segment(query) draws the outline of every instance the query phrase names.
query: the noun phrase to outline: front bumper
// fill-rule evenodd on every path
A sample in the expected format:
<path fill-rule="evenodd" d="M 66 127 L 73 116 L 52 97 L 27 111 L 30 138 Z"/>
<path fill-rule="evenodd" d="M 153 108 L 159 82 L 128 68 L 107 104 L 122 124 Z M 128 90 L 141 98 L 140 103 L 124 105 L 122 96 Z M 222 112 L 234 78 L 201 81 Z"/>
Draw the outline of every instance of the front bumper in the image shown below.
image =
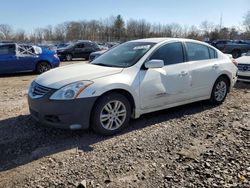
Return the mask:
<path fill-rule="evenodd" d="M 250 82 L 250 71 L 238 71 L 238 81 Z"/>
<path fill-rule="evenodd" d="M 34 99 L 28 95 L 28 99 L 29 109 L 31 114 L 34 119 L 42 124 L 53 127 L 57 128 L 68 129 L 88 129 L 90 125 L 90 117 L 92 108 L 97 98 L 98 97 L 93 97 L 80 99 L 70 100 L 50 100 L 49 98 L 53 92 L 51 92 L 40 98 Z"/>

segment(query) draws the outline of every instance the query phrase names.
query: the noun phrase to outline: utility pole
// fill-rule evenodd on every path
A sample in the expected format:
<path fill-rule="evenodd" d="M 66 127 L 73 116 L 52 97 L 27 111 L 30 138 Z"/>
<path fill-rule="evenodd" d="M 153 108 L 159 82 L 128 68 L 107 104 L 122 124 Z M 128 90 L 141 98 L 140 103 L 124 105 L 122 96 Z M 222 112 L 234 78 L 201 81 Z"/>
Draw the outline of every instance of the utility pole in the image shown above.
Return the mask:
<path fill-rule="evenodd" d="M 220 18 L 220 26 L 219 24 L 220 30 L 222 29 L 223 21 L 223 13 L 221 13 Z"/>

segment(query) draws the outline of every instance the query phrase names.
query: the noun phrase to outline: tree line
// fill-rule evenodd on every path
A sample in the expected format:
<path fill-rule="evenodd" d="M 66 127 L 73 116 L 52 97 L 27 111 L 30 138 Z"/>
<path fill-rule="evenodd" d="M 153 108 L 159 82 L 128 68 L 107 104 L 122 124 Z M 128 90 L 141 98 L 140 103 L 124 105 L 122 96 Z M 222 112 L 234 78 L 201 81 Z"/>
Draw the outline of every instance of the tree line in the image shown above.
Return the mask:
<path fill-rule="evenodd" d="M 49 25 L 42 28 L 36 28 L 33 32 L 29 34 L 24 30 L 14 30 L 9 24 L 0 24 L 0 40 L 9 40 L 19 42 L 25 42 L 40 43 L 46 41 L 54 42 L 83 40 L 84 39 L 103 42 L 118 41 L 124 41 L 141 38 L 156 37 L 178 37 L 195 39 L 200 40 L 232 39 L 250 39 L 250 11 L 248 11 L 243 19 L 242 25 L 239 27 L 223 27 L 207 21 L 203 21 L 199 26 L 183 26 L 177 23 L 165 24 L 153 24 L 143 19 L 130 19 L 125 22 L 121 15 L 115 17 L 113 16 L 102 20 L 76 21 L 65 22 L 54 26 Z"/>

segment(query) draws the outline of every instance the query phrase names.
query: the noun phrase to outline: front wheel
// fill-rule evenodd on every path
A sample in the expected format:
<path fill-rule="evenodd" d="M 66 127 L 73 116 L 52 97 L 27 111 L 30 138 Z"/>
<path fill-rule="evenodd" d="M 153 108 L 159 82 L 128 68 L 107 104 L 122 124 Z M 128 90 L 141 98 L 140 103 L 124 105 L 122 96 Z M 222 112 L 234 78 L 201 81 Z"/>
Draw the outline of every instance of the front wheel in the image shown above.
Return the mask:
<path fill-rule="evenodd" d="M 213 104 L 219 104 L 223 103 L 226 97 L 229 90 L 229 83 L 228 79 L 227 79 L 224 77 L 219 77 L 216 81 L 213 87 L 213 88 L 210 100 Z"/>
<path fill-rule="evenodd" d="M 51 69 L 51 65 L 49 63 L 45 62 L 42 62 L 38 63 L 38 64 L 36 68 L 36 72 L 39 74 L 41 74 Z"/>
<path fill-rule="evenodd" d="M 130 104 L 128 100 L 124 95 L 117 93 L 111 93 L 101 97 L 96 103 L 92 111 L 91 124 L 92 129 L 96 132 L 103 135 L 111 135 L 115 134 L 119 132 L 125 127 L 128 125 L 131 115 L 131 108 Z"/>

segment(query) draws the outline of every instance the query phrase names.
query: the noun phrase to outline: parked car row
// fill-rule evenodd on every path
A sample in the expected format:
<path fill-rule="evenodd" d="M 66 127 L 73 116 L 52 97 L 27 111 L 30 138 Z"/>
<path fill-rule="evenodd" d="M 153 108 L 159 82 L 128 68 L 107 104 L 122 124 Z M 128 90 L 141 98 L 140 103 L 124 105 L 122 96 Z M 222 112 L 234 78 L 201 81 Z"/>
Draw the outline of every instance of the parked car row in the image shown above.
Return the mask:
<path fill-rule="evenodd" d="M 75 43 L 73 43 L 63 48 L 58 49 L 57 52 L 58 55 L 61 61 L 62 60 L 70 61 L 74 58 L 84 58 L 87 60 L 88 60 L 91 53 L 94 52 L 99 51 L 101 50 L 99 46 L 94 42 L 87 40 L 83 40 Z"/>
<path fill-rule="evenodd" d="M 60 59 L 62 61 L 67 60 L 65 61 L 70 61 L 74 58 L 85 58 L 87 61 L 89 58 L 91 57 L 89 57 L 92 52 L 103 51 L 103 52 L 108 50 L 113 47 L 121 43 L 116 42 L 111 42 L 103 43 L 86 40 L 79 40 L 76 42 L 61 43 L 55 44 L 38 44 L 38 46 L 44 48 L 55 51 L 57 52 Z M 98 57 L 98 52 L 96 56 L 94 53 L 94 56 Z"/>

